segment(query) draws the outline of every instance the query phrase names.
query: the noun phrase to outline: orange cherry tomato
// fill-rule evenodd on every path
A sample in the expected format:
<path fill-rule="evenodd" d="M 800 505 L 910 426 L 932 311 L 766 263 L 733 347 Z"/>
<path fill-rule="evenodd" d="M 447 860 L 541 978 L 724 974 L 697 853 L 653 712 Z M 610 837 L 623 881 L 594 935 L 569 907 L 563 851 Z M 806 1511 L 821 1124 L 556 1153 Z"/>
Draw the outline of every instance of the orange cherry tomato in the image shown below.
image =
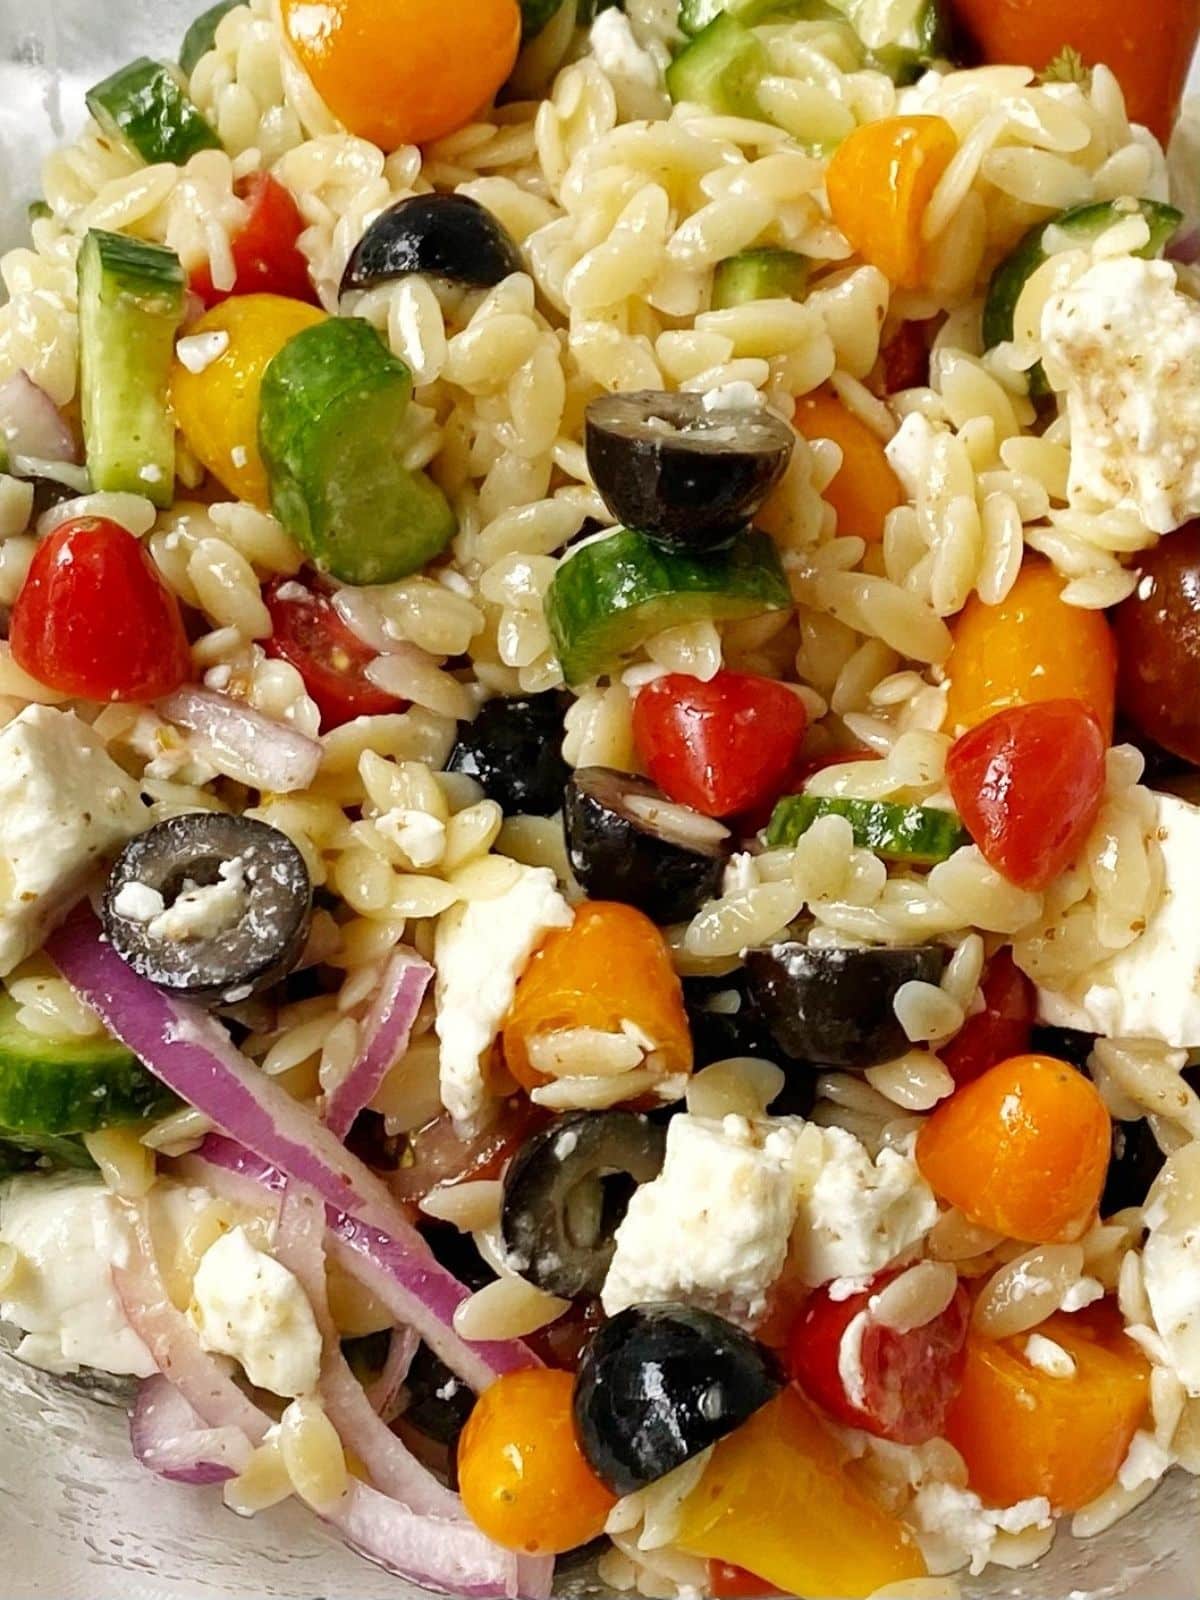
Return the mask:
<path fill-rule="evenodd" d="M 1119 1314 L 1105 1303 L 1075 1314 L 1054 1314 L 1036 1330 L 1062 1347 L 1076 1364 L 1074 1377 L 1051 1376 L 1030 1365 L 1024 1354 L 1028 1333 L 997 1342 L 970 1334 L 962 1386 L 949 1416 L 946 1434 L 966 1460 L 970 1487 L 989 1503 L 1007 1506 L 1029 1498 L 1046 1496 L 1056 1512 L 1077 1510 L 1111 1486 L 1148 1408 L 1149 1363 L 1124 1332 Z"/>
<path fill-rule="evenodd" d="M 922 229 L 924 214 L 937 185 L 959 147 L 952 125 L 939 116 L 910 115 L 886 118 L 861 125 L 844 140 L 832 156 L 826 175 L 827 194 L 834 222 L 863 260 L 879 268 L 894 286 L 919 289 L 926 281 L 927 265 Z"/>
<path fill-rule="evenodd" d="M 789 1387 L 718 1444 L 700 1483 L 683 1505 L 677 1543 L 685 1550 L 754 1574 L 789 1596 L 865 1597 L 886 1584 L 926 1575 L 925 1565 L 911 1533 L 887 1511 L 864 1494 L 844 1468 L 833 1441 L 799 1392 Z"/>
<path fill-rule="evenodd" d="M 595 1477 L 577 1442 L 572 1408 L 574 1376 L 568 1372 L 545 1368 L 508 1373 L 492 1384 L 478 1400 L 461 1435 L 458 1450 L 459 1487 L 465 1509 L 474 1523 L 499 1545 L 528 1554 L 559 1554 L 587 1543 L 600 1534 L 616 1497 Z"/>
<path fill-rule="evenodd" d="M 1046 560 L 1027 558 L 1009 595 L 996 606 L 987 606 L 974 594 L 951 627 L 955 644 L 945 668 L 950 681 L 946 726 L 952 732 L 971 728 L 1003 709 L 1045 700 L 1076 699 L 1090 707 L 1111 743 L 1117 664 L 1113 634 L 1102 612 L 1071 606 L 1060 598 L 1064 581 Z"/>
<path fill-rule="evenodd" d="M 691 1073 L 693 1062 L 692 1042 L 680 984 L 663 934 L 644 914 L 625 904 L 591 901 L 578 905 L 572 927 L 552 932 L 532 959 L 520 981 L 502 1033 L 503 1056 L 510 1074 L 528 1090 L 548 1081 L 529 1059 L 533 1040 L 561 1031 L 586 1028 L 620 1035 L 626 1022 L 654 1043 L 661 1076 Z"/>
<path fill-rule="evenodd" d="M 882 539 L 885 519 L 890 512 L 905 502 L 904 492 L 887 458 L 883 444 L 876 434 L 848 409 L 832 390 L 822 388 L 797 400 L 794 415 L 795 428 L 808 440 L 831 439 L 842 451 L 842 466 L 821 494 L 837 512 L 837 533 L 858 536 L 872 543 Z"/>
<path fill-rule="evenodd" d="M 492 99 L 511 71 L 519 48 L 522 15 L 515 0 L 347 0 L 281 0 L 284 34 L 323 100 L 350 131 L 390 152 L 406 144 L 431 142 L 459 129 Z"/>
<path fill-rule="evenodd" d="M 1036 1243 L 1073 1241 L 1084 1232 L 1097 1211 L 1110 1157 L 1112 1123 L 1100 1094 L 1091 1081 L 1064 1062 L 1048 1056 L 1022 1055 L 1001 1063 L 957 1091 L 928 1118 L 917 1137 L 916 1158 L 920 1170 L 939 1198 L 963 1211 L 973 1222 L 1018 1240 Z"/>

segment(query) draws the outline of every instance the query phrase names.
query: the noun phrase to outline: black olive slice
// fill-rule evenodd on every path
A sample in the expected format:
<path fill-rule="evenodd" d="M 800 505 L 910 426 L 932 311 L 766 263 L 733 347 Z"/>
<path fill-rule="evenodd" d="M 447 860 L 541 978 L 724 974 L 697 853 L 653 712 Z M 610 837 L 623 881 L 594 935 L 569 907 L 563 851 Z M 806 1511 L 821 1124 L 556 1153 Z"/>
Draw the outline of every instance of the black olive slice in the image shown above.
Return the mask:
<path fill-rule="evenodd" d="M 312 907 L 312 886 L 302 854 L 286 835 L 263 822 L 240 816 L 200 811 L 170 818 L 132 840 L 117 858 L 106 887 L 102 908 L 104 930 L 115 951 L 141 976 L 173 994 L 206 1003 L 237 1003 L 281 980 L 297 962 L 307 939 Z"/>
<path fill-rule="evenodd" d="M 726 544 L 751 521 L 787 468 L 795 437 L 789 424 L 768 410 L 707 409 L 702 394 L 640 391 L 600 397 L 587 406 L 585 437 L 588 464 L 595 486 L 618 521 L 674 548 L 700 551 Z"/>
<path fill-rule="evenodd" d="M 525 268 L 520 249 L 498 219 L 480 203 L 463 194 L 426 194 L 404 198 L 385 210 L 371 223 L 351 253 L 340 284 L 340 294 L 365 289 L 414 273 L 436 276 L 470 287 L 489 288 Z"/>
<path fill-rule="evenodd" d="M 600 1292 L 615 1250 L 614 1236 L 636 1186 L 658 1177 L 665 1154 L 665 1129 L 630 1111 L 570 1112 L 527 1140 L 505 1173 L 502 1231 L 511 1266 L 529 1281 L 551 1293 L 569 1298 Z"/>
<path fill-rule="evenodd" d="M 571 701 L 562 691 L 550 690 L 530 697 L 493 699 L 485 703 L 472 723 L 460 723 L 457 740 L 447 763 L 447 770 L 465 774 L 479 781 L 487 796 L 497 802 L 506 814 L 552 815 L 559 810 L 570 770 L 562 756 L 565 712 Z"/>
<path fill-rule="evenodd" d="M 1165 1163 L 1166 1157 L 1146 1120 L 1113 1121 L 1111 1157 L 1100 1207 L 1100 1216 L 1106 1218 L 1129 1207 L 1143 1205 L 1151 1187 Z"/>
<path fill-rule="evenodd" d="M 904 983 L 914 980 L 937 984 L 949 953 L 941 946 L 860 949 L 812 948 L 793 940 L 747 950 L 745 962 L 749 990 L 764 1021 L 781 1048 L 790 1059 L 860 1071 L 898 1057 L 911 1047 L 893 1007 L 896 993 Z"/>
<path fill-rule="evenodd" d="M 675 804 L 648 780 L 602 766 L 578 769 L 567 784 L 563 814 L 568 853 L 575 876 L 591 898 L 620 901 L 634 906 L 663 925 L 690 919 L 705 900 L 715 895 L 733 842 L 727 828 L 690 808 Z"/>
<path fill-rule="evenodd" d="M 618 1495 L 629 1494 L 661 1478 L 736 1429 L 778 1393 L 783 1383 L 773 1358 L 744 1331 L 711 1312 L 672 1303 L 629 1307 L 598 1329 L 585 1348 L 576 1379 L 574 1413 L 581 1447 L 595 1473 Z"/>

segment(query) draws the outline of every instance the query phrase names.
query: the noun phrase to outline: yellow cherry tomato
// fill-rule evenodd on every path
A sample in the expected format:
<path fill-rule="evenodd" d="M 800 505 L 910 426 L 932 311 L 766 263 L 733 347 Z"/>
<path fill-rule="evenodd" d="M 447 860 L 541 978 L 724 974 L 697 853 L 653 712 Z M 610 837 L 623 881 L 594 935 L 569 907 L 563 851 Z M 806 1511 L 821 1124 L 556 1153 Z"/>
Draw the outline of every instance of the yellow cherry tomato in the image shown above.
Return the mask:
<path fill-rule="evenodd" d="M 834 222 L 863 260 L 879 268 L 894 286 L 920 289 L 926 282 L 927 256 L 922 230 L 925 210 L 959 145 L 953 129 L 945 119 L 927 114 L 886 118 L 861 125 L 844 140 L 833 155 L 826 174 L 827 193 Z"/>
<path fill-rule="evenodd" d="M 503 1547 L 534 1555 L 560 1554 L 589 1542 L 601 1533 L 616 1499 L 592 1472 L 577 1442 L 572 1407 L 574 1380 L 570 1372 L 548 1368 L 509 1373 L 495 1381 L 478 1400 L 459 1439 L 458 1456 L 459 1489 L 468 1515 L 485 1534 Z"/>
<path fill-rule="evenodd" d="M 272 359 L 297 333 L 325 319 L 324 311 L 289 298 L 267 294 L 233 297 L 212 309 L 190 330 L 193 335 L 224 334 L 228 341 L 223 353 L 197 373 L 175 361 L 171 381 L 171 398 L 177 422 L 191 451 L 232 495 L 264 508 L 270 503 L 267 476 L 258 448 L 258 417 L 262 375 Z"/>
<path fill-rule="evenodd" d="M 868 542 L 881 541 L 887 514 L 905 502 L 903 489 L 890 465 L 880 438 L 846 407 L 834 391 L 822 388 L 797 400 L 794 416 L 795 427 L 807 440 L 830 439 L 842 450 L 842 465 L 821 494 L 837 512 L 837 533 L 844 536 L 860 536 Z"/>
<path fill-rule="evenodd" d="M 350 131 L 390 152 L 405 144 L 430 142 L 457 130 L 493 98 L 510 73 L 520 45 L 521 17 L 517 0 L 282 0 L 282 22 L 288 41 L 324 101 Z"/>

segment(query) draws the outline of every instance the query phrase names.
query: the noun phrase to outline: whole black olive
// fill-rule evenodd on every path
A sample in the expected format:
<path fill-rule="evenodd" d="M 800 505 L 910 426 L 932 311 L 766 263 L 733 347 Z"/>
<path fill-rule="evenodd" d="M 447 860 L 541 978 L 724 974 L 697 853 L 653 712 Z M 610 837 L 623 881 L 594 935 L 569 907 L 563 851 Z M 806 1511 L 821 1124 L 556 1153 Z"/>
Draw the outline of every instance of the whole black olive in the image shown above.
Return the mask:
<path fill-rule="evenodd" d="M 498 803 L 506 814 L 552 815 L 559 810 L 570 770 L 563 758 L 564 717 L 571 698 L 559 690 L 552 690 L 526 698 L 497 698 L 485 703 L 473 722 L 460 724 L 456 743 L 447 762 L 447 770 L 465 774 L 479 781 L 487 796 Z"/>
<path fill-rule="evenodd" d="M 1166 1159 L 1147 1120 L 1114 1121 L 1112 1128 L 1112 1150 L 1106 1182 L 1100 1205 L 1100 1216 L 1107 1217 L 1126 1208 L 1143 1204 Z"/>
<path fill-rule="evenodd" d="M 785 471 L 794 445 L 794 433 L 788 424 L 769 410 L 708 409 L 701 394 L 640 391 L 600 397 L 587 406 L 585 432 L 587 461 L 595 486 L 618 521 L 674 548 L 697 552 L 726 544 L 751 521 Z"/>
<path fill-rule="evenodd" d="M 684 1000 L 693 1038 L 695 1070 L 717 1061 L 737 1057 L 756 1057 L 782 1064 L 782 1052 L 766 1025 L 748 988 L 743 967 L 723 977 L 685 977 L 682 982 Z"/>
<path fill-rule="evenodd" d="M 101 913 L 105 932 L 114 949 L 139 975 L 175 995 L 207 1003 L 235 1003 L 276 983 L 290 971 L 303 951 L 311 918 L 312 886 L 302 854 L 284 833 L 249 817 L 197 811 L 167 819 L 130 841 L 116 860 L 105 890 Z"/>
<path fill-rule="evenodd" d="M 1066 1062 L 1082 1071 L 1086 1071 L 1089 1058 L 1096 1044 L 1096 1036 L 1088 1032 L 1071 1028 L 1062 1028 L 1038 1023 L 1032 1030 L 1030 1048 L 1033 1053 L 1047 1055 Z"/>
<path fill-rule="evenodd" d="M 433 193 L 402 198 L 375 218 L 352 251 L 341 280 L 339 293 L 365 289 L 414 273 L 437 276 L 469 287 L 488 288 L 525 269 L 520 249 L 497 218 L 480 203 L 465 195 Z"/>
<path fill-rule="evenodd" d="M 528 1139 L 509 1166 L 504 1181 L 502 1231 L 511 1266 L 526 1279 L 549 1292 L 569 1299 L 600 1292 L 615 1249 L 614 1236 L 636 1186 L 658 1177 L 665 1155 L 665 1131 L 642 1115 L 628 1111 L 570 1112 Z"/>
<path fill-rule="evenodd" d="M 773 1358 L 746 1333 L 713 1313 L 679 1304 L 665 1303 L 628 1308 L 599 1328 L 584 1350 L 576 1378 L 574 1412 L 580 1444 L 593 1470 L 618 1496 L 631 1493 L 663 1477 L 737 1428 L 779 1392 L 783 1381 Z"/>
<path fill-rule="evenodd" d="M 745 960 L 749 990 L 774 1039 L 790 1059 L 858 1071 L 896 1058 L 911 1047 L 894 1010 L 895 994 L 904 983 L 914 980 L 937 984 L 948 954 L 942 946 L 861 949 L 811 948 L 794 940 L 747 950 Z"/>
<path fill-rule="evenodd" d="M 456 1378 L 452 1371 L 425 1345 L 421 1343 L 414 1357 L 406 1381 L 408 1401 L 402 1414 L 406 1423 L 437 1442 L 454 1447 L 474 1405 L 475 1397 L 469 1386 Z"/>
<path fill-rule="evenodd" d="M 602 766 L 578 769 L 567 783 L 563 813 L 567 849 L 575 876 L 591 898 L 629 903 L 662 925 L 689 920 L 705 900 L 715 896 L 732 843 L 728 828 L 690 808 L 675 804 L 648 780 Z"/>

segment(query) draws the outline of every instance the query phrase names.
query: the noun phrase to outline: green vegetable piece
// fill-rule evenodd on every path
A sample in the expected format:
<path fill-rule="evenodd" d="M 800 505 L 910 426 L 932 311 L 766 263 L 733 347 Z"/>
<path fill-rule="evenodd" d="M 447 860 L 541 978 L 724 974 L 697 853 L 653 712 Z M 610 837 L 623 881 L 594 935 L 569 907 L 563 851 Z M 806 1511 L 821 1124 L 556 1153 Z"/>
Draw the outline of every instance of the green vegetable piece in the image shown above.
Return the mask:
<path fill-rule="evenodd" d="M 838 19 L 842 14 L 829 0 L 723 0 L 682 0 L 679 16 L 679 29 L 690 38 L 696 36 L 720 14 L 726 13 L 747 28 L 769 21 Z"/>
<path fill-rule="evenodd" d="M 38 1170 L 75 1169 L 94 1170 L 95 1165 L 81 1139 L 74 1135 L 58 1137 L 52 1135 L 26 1136 L 0 1129 L 0 1179 L 23 1172 Z"/>
<path fill-rule="evenodd" d="M 88 466 L 95 490 L 139 493 L 163 508 L 172 504 L 175 476 L 175 431 L 168 404 L 168 387 L 175 339 L 184 311 L 185 276 L 177 255 L 164 247 L 119 234 L 90 230 L 81 246 L 78 262 L 82 418 Z"/>
<path fill-rule="evenodd" d="M 805 794 L 798 794 L 781 799 L 775 806 L 766 833 L 766 842 L 771 848 L 792 847 L 820 817 L 838 814 L 851 822 L 855 844 L 872 851 L 885 860 L 930 866 L 951 856 L 959 848 L 972 842 L 970 836 L 955 813 L 939 808 Z"/>
<path fill-rule="evenodd" d="M 695 102 L 721 114 L 751 117 L 760 116 L 757 93 L 759 83 L 770 69 L 764 46 L 747 27 L 726 12 L 721 12 L 675 57 L 665 73 L 667 91 L 674 102 Z"/>
<path fill-rule="evenodd" d="M 196 17 L 185 33 L 179 55 L 179 66 L 189 79 L 200 59 L 214 47 L 216 30 L 222 18 L 246 0 L 219 0 L 219 3 L 206 10 Z"/>
<path fill-rule="evenodd" d="M 262 382 L 258 442 L 269 476 L 272 509 L 314 563 L 344 582 L 362 586 L 397 581 L 417 571 L 446 547 L 456 532 L 456 519 L 447 499 L 429 477 L 402 464 L 412 380 L 408 368 L 391 354 L 372 326 L 360 318 L 332 318 L 297 334 L 268 365 Z"/>
<path fill-rule="evenodd" d="M 760 530 L 743 530 L 728 548 L 700 559 L 662 548 L 641 532 L 619 528 L 614 534 L 580 546 L 560 566 L 545 598 L 545 615 L 567 683 L 576 684 L 618 668 L 623 659 L 660 630 L 700 620 L 733 620 L 787 608 L 793 603 L 773 540 Z"/>
<path fill-rule="evenodd" d="M 37 1141 L 139 1122 L 165 1113 L 180 1103 L 124 1046 L 111 1038 L 54 1040 L 28 1031 L 18 1019 L 18 1005 L 8 993 L 0 994 L 0 1140 L 29 1139 Z"/>
<path fill-rule="evenodd" d="M 221 148 L 218 135 L 189 98 L 171 66 L 143 57 L 124 67 L 86 93 L 87 109 L 109 136 L 123 143 L 148 164 L 167 163 L 183 165 L 200 150 Z"/>
<path fill-rule="evenodd" d="M 1092 202 L 1066 210 L 1050 220 L 1034 226 L 1007 257 L 995 269 L 989 282 L 982 317 L 984 347 L 989 348 L 1013 338 L 1015 309 L 1027 282 L 1052 254 L 1046 247 L 1049 230 L 1054 229 L 1060 247 L 1086 247 L 1133 210 L 1126 201 Z M 1134 202 L 1151 231 L 1149 241 L 1137 254 L 1147 259 L 1159 256 L 1182 221 L 1182 213 L 1171 206 L 1146 198 Z M 1030 394 L 1043 395 L 1049 390 L 1040 362 L 1029 373 Z"/>
<path fill-rule="evenodd" d="M 31 226 L 35 221 L 48 219 L 53 216 L 52 209 L 47 201 L 43 199 L 36 199 L 27 204 L 27 218 Z"/>
<path fill-rule="evenodd" d="M 796 252 L 779 248 L 749 249 L 720 262 L 715 270 L 712 303 L 713 309 L 724 309 L 763 299 L 780 298 L 802 299 L 807 286 L 810 267 L 808 258 Z"/>

